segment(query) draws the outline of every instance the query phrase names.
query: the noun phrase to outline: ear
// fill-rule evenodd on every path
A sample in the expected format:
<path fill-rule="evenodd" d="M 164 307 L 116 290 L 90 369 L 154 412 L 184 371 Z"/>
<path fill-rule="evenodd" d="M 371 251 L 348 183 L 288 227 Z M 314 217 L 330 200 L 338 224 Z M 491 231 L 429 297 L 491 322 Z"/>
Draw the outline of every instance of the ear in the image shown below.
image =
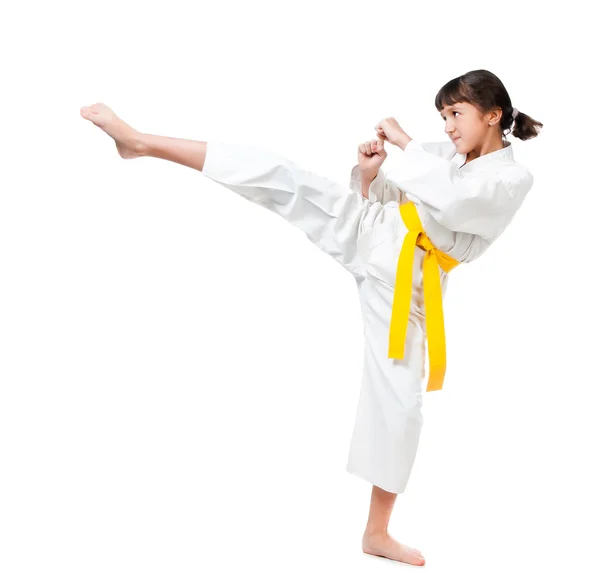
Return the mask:
<path fill-rule="evenodd" d="M 499 124 L 502 116 L 502 110 L 499 108 L 497 108 L 486 114 L 485 118 L 488 124 L 490 125 L 494 125 Z"/>

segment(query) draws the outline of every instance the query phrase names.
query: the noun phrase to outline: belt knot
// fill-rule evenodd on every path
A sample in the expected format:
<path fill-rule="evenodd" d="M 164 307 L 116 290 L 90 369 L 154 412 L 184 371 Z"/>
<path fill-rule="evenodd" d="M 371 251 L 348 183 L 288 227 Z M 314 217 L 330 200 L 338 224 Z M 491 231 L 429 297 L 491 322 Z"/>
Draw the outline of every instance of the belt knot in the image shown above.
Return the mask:
<path fill-rule="evenodd" d="M 420 248 L 427 252 L 435 252 L 436 248 L 435 247 L 424 231 L 419 231 L 416 241 L 416 245 Z"/>

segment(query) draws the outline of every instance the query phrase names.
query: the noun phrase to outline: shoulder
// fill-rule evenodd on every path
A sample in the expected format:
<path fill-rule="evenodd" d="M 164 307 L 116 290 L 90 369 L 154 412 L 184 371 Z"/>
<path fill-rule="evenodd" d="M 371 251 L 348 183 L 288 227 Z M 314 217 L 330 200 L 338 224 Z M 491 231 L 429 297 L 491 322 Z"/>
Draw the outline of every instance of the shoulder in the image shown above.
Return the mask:
<path fill-rule="evenodd" d="M 492 204 L 498 213 L 517 208 L 521 205 L 533 184 L 533 175 L 525 166 L 513 160 L 504 160 L 481 166 L 466 167 L 464 171 L 459 170 L 457 174 L 469 193 L 466 199 L 477 199 L 484 200 Z"/>
<path fill-rule="evenodd" d="M 526 166 L 515 161 L 508 161 L 497 169 L 497 177 L 503 184 L 511 196 L 516 197 L 524 197 L 533 185 L 534 179 L 533 175 Z"/>

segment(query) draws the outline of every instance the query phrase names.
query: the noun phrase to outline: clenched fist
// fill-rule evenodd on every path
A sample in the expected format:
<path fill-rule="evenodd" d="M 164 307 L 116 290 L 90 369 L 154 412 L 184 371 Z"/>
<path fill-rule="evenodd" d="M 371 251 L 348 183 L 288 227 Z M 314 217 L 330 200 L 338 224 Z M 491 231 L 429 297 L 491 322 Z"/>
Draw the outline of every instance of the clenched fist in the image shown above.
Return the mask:
<path fill-rule="evenodd" d="M 372 179 L 376 177 L 381 167 L 387 156 L 384 146 L 384 139 L 374 139 L 360 144 L 358 148 L 358 163 L 361 177 L 367 177 Z"/>
<path fill-rule="evenodd" d="M 406 134 L 395 118 L 389 117 L 381 120 L 375 127 L 378 137 L 391 143 L 392 144 L 398 144 Z"/>

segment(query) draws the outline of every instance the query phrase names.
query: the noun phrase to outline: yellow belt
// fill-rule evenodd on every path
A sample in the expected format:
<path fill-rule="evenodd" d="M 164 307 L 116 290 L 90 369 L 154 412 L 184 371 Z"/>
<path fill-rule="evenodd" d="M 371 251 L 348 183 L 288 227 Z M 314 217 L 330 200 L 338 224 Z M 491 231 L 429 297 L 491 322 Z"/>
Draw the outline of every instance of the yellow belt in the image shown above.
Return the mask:
<path fill-rule="evenodd" d="M 413 265 L 415 245 L 427 252 L 424 259 L 423 272 L 423 281 L 426 328 L 430 369 L 427 391 L 442 389 L 446 368 L 446 351 L 441 286 L 439 266 L 447 273 L 461 263 L 436 248 L 425 233 L 414 203 L 410 202 L 399 206 L 402 219 L 408 230 L 403 242 L 398 263 L 391 319 L 388 358 L 403 359 L 411 302 Z"/>

